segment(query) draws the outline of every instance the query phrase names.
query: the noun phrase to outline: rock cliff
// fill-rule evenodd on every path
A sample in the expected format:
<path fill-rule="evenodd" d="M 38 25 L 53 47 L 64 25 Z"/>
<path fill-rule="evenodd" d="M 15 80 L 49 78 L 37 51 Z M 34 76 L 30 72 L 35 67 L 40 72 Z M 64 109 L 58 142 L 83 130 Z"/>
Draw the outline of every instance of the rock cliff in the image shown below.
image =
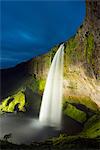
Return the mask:
<path fill-rule="evenodd" d="M 90 100 L 94 101 L 99 107 L 100 105 L 100 100 L 99 102 L 100 92 L 100 81 L 99 83 L 100 77 L 100 4 L 99 0 L 95 1 L 86 0 L 86 15 L 85 19 L 83 23 L 78 30 L 76 34 L 72 38 L 65 42 L 64 65 L 64 99 L 71 102 L 71 101 L 75 103 L 77 101 L 80 103 L 85 104 L 85 103 L 90 107 L 91 107 Z M 51 63 L 56 52 L 59 46 L 60 45 L 56 45 L 47 53 L 41 56 L 34 58 L 27 62 L 20 64 L 13 68 L 4 70 L 1 70 L 1 80 L 2 84 L 1 89 L 1 99 L 3 99 L 7 97 L 13 93 L 13 91 L 16 91 L 20 89 L 20 87 L 29 87 L 32 89 L 37 90 L 37 92 L 39 92 L 43 93 L 44 88 L 46 79 Z M 35 79 L 33 86 L 32 83 L 32 77 L 34 81 Z"/>
<path fill-rule="evenodd" d="M 99 98 L 99 93 L 100 91 L 99 86 L 100 72 L 100 2 L 98 1 L 92 1 L 86 0 L 86 17 L 83 23 L 78 30 L 76 34 L 72 38 L 65 42 L 65 46 L 64 67 L 64 96 L 69 98 L 67 99 L 84 99 L 84 98 L 88 100 L 91 99 L 97 103 L 99 105 L 100 105 Z M 35 74 L 36 78 L 45 80 L 47 76 L 48 71 L 54 55 L 58 49 L 59 45 L 58 45 L 53 48 L 46 54 L 37 57 L 29 61 L 27 65 L 28 67 L 28 72 L 31 74 Z"/>

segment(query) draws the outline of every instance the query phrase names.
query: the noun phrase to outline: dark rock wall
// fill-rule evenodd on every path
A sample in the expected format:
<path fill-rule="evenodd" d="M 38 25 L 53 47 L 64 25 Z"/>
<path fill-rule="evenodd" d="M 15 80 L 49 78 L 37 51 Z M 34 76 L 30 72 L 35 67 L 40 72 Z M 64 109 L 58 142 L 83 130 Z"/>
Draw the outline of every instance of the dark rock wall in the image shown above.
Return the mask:
<path fill-rule="evenodd" d="M 92 66 L 95 74 L 96 78 L 100 78 L 100 1 L 98 0 L 86 0 L 86 19 L 84 29 L 87 31 L 91 31 L 89 32 L 93 33 L 94 39 L 94 49 L 92 58 L 94 59 L 94 66 Z"/>

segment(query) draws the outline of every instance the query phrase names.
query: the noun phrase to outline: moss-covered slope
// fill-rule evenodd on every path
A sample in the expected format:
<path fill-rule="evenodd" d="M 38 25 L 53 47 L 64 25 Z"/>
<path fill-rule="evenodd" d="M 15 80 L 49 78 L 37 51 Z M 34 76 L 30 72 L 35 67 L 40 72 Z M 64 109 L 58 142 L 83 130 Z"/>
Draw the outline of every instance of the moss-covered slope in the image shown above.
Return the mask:
<path fill-rule="evenodd" d="M 6 112 L 22 111 L 25 111 L 24 107 L 25 105 L 25 97 L 24 93 L 20 91 L 21 92 L 19 92 L 14 95 L 10 96 L 4 100 L 2 102 L 0 105 L 0 111 L 1 113 Z"/>

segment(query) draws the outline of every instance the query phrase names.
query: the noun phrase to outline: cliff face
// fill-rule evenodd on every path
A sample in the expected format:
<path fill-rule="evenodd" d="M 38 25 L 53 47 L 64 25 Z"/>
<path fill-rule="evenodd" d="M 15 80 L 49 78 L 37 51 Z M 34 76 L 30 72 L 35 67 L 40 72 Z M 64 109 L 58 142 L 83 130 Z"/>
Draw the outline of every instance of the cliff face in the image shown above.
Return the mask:
<path fill-rule="evenodd" d="M 29 61 L 27 65 L 28 65 L 28 73 L 32 75 L 34 74 L 36 77 L 37 78 L 44 78 L 44 80 L 47 76 L 48 72 L 51 62 L 51 52 L 48 53 L 44 55 L 40 56 L 39 56 L 35 58 L 30 61 Z"/>
<path fill-rule="evenodd" d="M 100 107 L 100 100 L 99 102 L 100 92 L 100 87 L 99 89 L 100 83 L 99 81 L 100 77 L 100 2 L 98 1 L 94 1 L 86 0 L 86 17 L 83 23 L 78 30 L 75 36 L 72 37 L 72 38 L 65 42 L 64 65 L 64 99 L 70 101 L 79 101 L 77 102 L 84 104 L 86 101 L 90 108 L 91 107 L 89 103 L 90 99 L 91 100 L 98 104 Z M 22 81 L 19 86 L 28 86 L 29 83 L 31 88 L 32 89 L 36 89 L 38 86 L 37 91 L 41 91 L 43 93 L 44 88 L 46 79 L 51 63 L 56 52 L 59 46 L 58 44 L 57 46 L 53 47 L 48 53 L 41 56 L 36 57 L 25 63 L 22 64 L 24 65 L 19 65 L 11 70 L 1 72 L 4 79 L 3 82 L 1 89 L 5 88 L 4 89 L 3 96 L 1 95 L 2 98 L 5 98 L 5 91 L 7 91 L 10 84 L 10 88 L 15 86 L 15 84 L 12 85 L 12 80 L 18 80 L 16 83 L 19 83 L 19 78 L 21 82 Z M 32 79 L 33 77 L 35 80 L 34 84 L 31 87 Z M 5 82 L 6 74 L 9 74 L 9 78 Z M 11 89 L 7 92 L 6 97 L 8 96 Z M 11 75 L 12 73 L 13 78 L 14 79 L 12 79 Z M 16 77 L 16 74 L 18 74 L 18 77 Z M 28 80 L 29 82 L 26 81 Z"/>
<path fill-rule="evenodd" d="M 93 1 L 86 0 L 86 16 L 85 20 L 77 32 L 76 35 L 67 42 L 65 44 L 67 48 L 65 49 L 69 48 L 68 46 L 70 45 L 71 50 L 68 55 L 72 54 L 75 58 L 74 59 L 75 62 L 81 62 L 85 64 L 92 69 L 94 74 L 97 79 L 99 79 L 100 71 L 100 2 L 98 1 Z M 55 46 L 50 52 L 46 54 L 35 58 L 31 60 L 28 64 L 28 68 L 30 73 L 35 73 L 37 77 L 41 77 L 42 76 L 46 77 L 47 75 L 48 69 L 51 63 L 53 57 L 58 47 L 59 46 Z M 75 46 L 76 47 L 75 52 L 74 50 Z M 72 45 L 72 49 L 71 47 Z M 73 52 L 71 52 L 72 50 Z M 74 56 L 75 55 L 77 56 Z"/>
<path fill-rule="evenodd" d="M 93 62 L 90 62 L 94 71 L 95 76 L 96 78 L 100 78 L 100 1 L 96 0 L 97 1 L 92 1 L 86 0 L 86 19 L 84 24 L 82 33 L 84 33 L 84 32 L 88 34 L 91 33 L 93 36 L 94 42 L 94 46 L 91 56 L 91 61 Z"/>
<path fill-rule="evenodd" d="M 65 46 L 64 67 L 64 97 L 70 99 L 91 99 L 100 105 L 99 98 L 99 82 L 96 81 L 99 80 L 100 76 L 100 10 L 99 12 L 100 2 L 98 1 L 90 1 L 86 0 L 86 17 L 83 23 L 78 30 L 75 36 L 65 42 Z M 40 56 L 37 57 L 28 62 L 28 71 L 30 74 L 34 74 L 37 79 L 47 80 L 46 79 L 53 57 L 57 50 L 59 46 L 58 45 L 53 48 L 52 48 L 50 52 L 44 55 Z"/>

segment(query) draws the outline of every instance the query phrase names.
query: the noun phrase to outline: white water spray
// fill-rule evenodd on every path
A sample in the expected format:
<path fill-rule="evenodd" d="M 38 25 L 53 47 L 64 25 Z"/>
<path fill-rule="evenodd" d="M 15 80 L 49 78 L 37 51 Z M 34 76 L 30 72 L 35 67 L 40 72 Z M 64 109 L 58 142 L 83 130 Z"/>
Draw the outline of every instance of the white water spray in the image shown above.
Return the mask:
<path fill-rule="evenodd" d="M 40 110 L 39 121 L 43 124 L 49 126 L 56 127 L 60 127 L 61 122 L 62 110 L 62 99 L 63 93 L 62 89 L 63 83 L 63 69 L 64 53 L 64 46 L 65 45 L 61 44 L 58 50 L 55 55 L 50 68 L 47 79 L 45 88 L 42 100 L 42 102 Z"/>

